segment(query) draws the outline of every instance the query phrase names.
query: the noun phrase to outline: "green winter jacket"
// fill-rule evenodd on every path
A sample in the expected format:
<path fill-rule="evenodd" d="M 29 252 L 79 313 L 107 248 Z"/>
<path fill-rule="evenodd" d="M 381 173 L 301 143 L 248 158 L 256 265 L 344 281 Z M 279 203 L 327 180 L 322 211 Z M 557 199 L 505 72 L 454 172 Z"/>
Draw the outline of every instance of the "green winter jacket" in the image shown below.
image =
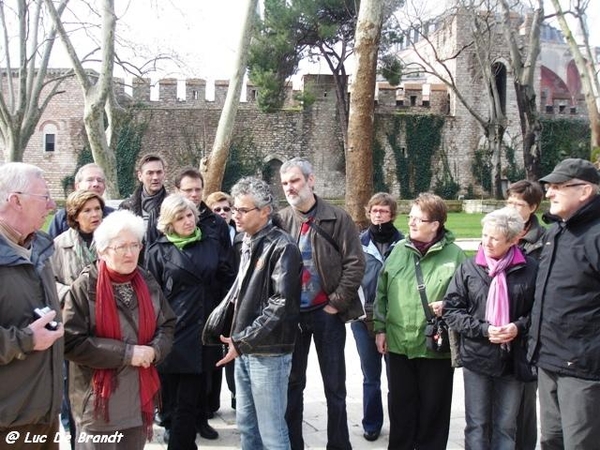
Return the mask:
<path fill-rule="evenodd" d="M 405 355 L 409 358 L 450 358 L 450 353 L 437 353 L 426 349 L 424 332 L 426 324 L 426 320 L 418 290 L 415 272 L 414 254 L 421 255 L 408 238 L 397 244 L 387 259 L 379 278 L 374 308 L 374 329 L 376 334 L 385 333 L 389 352 Z M 448 285 L 461 262 L 466 258 L 462 250 L 454 242 L 453 234 L 446 230 L 443 238 L 432 246 L 421 259 L 421 264 L 428 302 L 432 303 L 443 299 Z"/>

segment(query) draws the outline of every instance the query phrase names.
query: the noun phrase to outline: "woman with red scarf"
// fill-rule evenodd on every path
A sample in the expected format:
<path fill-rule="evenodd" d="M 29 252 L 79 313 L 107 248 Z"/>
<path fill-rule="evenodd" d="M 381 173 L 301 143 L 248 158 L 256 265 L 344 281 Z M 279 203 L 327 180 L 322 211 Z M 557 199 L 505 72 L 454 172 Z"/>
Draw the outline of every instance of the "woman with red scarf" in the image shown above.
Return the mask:
<path fill-rule="evenodd" d="M 462 360 L 465 391 L 465 448 L 477 450 L 516 448 L 517 417 L 525 381 L 530 381 L 532 375 L 525 357 L 529 317 L 533 303 L 537 268 L 537 261 L 524 254 L 518 245 L 525 221 L 514 208 L 506 207 L 488 214 L 483 218 L 482 242 L 476 255 L 460 266 L 448 288 L 443 305 L 443 317 L 449 326 L 460 334 L 460 355 Z"/>
<path fill-rule="evenodd" d="M 77 428 L 76 448 L 83 450 L 105 448 L 129 450 L 142 449 L 152 433 L 153 414 L 158 401 L 160 385 L 155 365 L 164 359 L 172 345 L 175 316 L 166 301 L 159 286 L 149 273 L 137 266 L 144 230 L 143 220 L 128 211 L 117 211 L 106 218 L 93 234 L 99 261 L 85 268 L 71 287 L 65 301 L 64 317 L 65 329 L 65 357 L 71 361 L 69 395 Z"/>

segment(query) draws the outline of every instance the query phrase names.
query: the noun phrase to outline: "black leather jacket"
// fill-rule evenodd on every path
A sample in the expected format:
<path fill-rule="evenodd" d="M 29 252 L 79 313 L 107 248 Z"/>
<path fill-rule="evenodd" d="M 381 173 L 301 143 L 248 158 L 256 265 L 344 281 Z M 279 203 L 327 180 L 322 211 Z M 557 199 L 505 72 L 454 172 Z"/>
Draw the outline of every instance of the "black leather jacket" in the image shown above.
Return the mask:
<path fill-rule="evenodd" d="M 205 344 L 219 344 L 219 333 L 228 334 L 230 328 L 232 341 L 239 354 L 252 354 L 275 355 L 291 353 L 294 347 L 299 315 L 301 284 L 302 259 L 299 249 L 290 236 L 282 230 L 270 223 L 251 237 L 250 263 L 244 274 L 242 267 L 231 289 L 223 301 L 210 316 L 204 329 L 203 340 Z M 235 304 L 231 327 L 223 324 L 224 311 Z"/>

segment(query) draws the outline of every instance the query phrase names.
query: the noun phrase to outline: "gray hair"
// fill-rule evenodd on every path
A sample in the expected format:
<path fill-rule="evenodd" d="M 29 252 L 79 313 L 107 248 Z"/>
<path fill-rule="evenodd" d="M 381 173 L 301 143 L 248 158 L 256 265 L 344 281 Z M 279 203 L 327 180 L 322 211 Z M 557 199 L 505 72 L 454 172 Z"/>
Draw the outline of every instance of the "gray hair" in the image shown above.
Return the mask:
<path fill-rule="evenodd" d="M 194 215 L 195 220 L 197 223 L 199 214 L 197 209 L 193 202 L 180 194 L 171 194 L 164 199 L 161 205 L 159 218 L 156 226 L 158 230 L 167 235 L 174 233 L 172 223 L 176 220 L 177 216 L 188 209 L 190 209 Z"/>
<path fill-rule="evenodd" d="M 75 175 L 75 179 L 74 180 L 77 184 L 83 181 L 84 173 L 86 170 L 91 169 L 97 169 L 101 171 L 104 175 L 104 170 L 98 164 L 94 163 L 88 163 L 79 168 Z"/>
<path fill-rule="evenodd" d="M 122 231 L 129 231 L 142 243 L 145 232 L 144 222 L 142 218 L 127 210 L 119 210 L 112 213 L 105 218 L 94 232 L 94 240 L 98 251 L 103 252 L 110 245 L 111 241 L 119 236 Z"/>
<path fill-rule="evenodd" d="M 43 178 L 44 171 L 35 165 L 19 162 L 10 162 L 0 166 L 0 211 L 5 209 L 10 194 L 17 192 L 25 192 L 29 189 L 31 182 L 34 178 Z"/>
<path fill-rule="evenodd" d="M 311 164 L 307 159 L 300 157 L 296 157 L 289 160 L 282 164 L 280 170 L 280 174 L 288 172 L 291 168 L 295 167 L 299 168 L 306 179 L 314 173 L 313 168 Z"/>
<path fill-rule="evenodd" d="M 274 212 L 274 198 L 269 185 L 263 180 L 253 177 L 244 177 L 237 182 L 232 188 L 231 195 L 236 198 L 246 195 L 248 195 L 252 197 L 254 204 L 257 208 L 262 208 L 266 206 L 269 206 L 271 210 L 270 215 Z"/>
<path fill-rule="evenodd" d="M 489 225 L 495 227 L 503 233 L 507 240 L 511 241 L 519 235 L 523 231 L 525 223 L 519 212 L 515 209 L 510 207 L 504 207 L 502 208 L 488 213 L 481 221 L 482 226 Z"/>

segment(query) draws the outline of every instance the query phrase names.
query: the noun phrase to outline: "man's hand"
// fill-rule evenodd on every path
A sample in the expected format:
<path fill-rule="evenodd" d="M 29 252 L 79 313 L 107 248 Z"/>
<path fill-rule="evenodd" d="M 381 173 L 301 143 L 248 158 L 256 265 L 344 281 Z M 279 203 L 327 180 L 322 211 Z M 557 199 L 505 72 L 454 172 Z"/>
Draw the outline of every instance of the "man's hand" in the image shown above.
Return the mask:
<path fill-rule="evenodd" d="M 223 366 L 232 361 L 239 355 L 232 342 L 231 338 L 220 335 L 220 340 L 228 346 L 228 350 L 225 356 L 220 360 L 216 364 L 217 367 Z"/>
<path fill-rule="evenodd" d="M 57 330 L 49 330 L 44 327 L 55 318 L 57 313 L 54 310 L 31 323 L 29 327 L 33 333 L 34 351 L 42 351 L 47 349 L 54 344 L 55 341 L 61 338 L 64 334 L 64 328 L 62 323 L 59 323 Z"/>
<path fill-rule="evenodd" d="M 151 366 L 154 361 L 155 357 L 155 350 L 151 346 L 141 345 L 134 345 L 132 358 L 131 363 L 132 366 L 147 368 Z"/>

